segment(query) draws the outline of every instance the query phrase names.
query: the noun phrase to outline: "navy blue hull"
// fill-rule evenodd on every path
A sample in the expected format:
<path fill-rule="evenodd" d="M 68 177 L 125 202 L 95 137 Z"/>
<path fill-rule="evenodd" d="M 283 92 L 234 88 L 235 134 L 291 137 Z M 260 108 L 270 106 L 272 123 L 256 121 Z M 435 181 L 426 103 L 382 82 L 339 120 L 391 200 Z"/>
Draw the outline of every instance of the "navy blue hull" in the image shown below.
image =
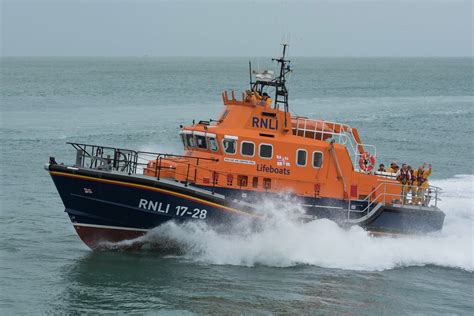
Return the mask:
<path fill-rule="evenodd" d="M 67 212 L 73 218 L 82 223 L 149 229 L 153 228 L 169 220 L 203 220 L 221 223 L 234 217 L 247 215 L 247 213 L 230 211 L 192 197 L 182 197 L 177 194 L 167 193 L 166 189 L 154 188 L 146 189 L 135 185 L 115 182 L 103 182 L 103 179 L 90 179 L 74 177 L 62 174 L 53 174 L 52 178 L 59 190 Z"/>
<path fill-rule="evenodd" d="M 360 224 L 363 228 L 375 233 L 395 234 L 413 234 L 428 233 L 442 230 L 444 222 L 445 214 L 437 208 L 425 208 L 416 206 L 402 207 L 394 205 L 386 205 L 368 221 Z M 299 204 L 303 206 L 308 216 L 315 219 L 319 218 L 323 218 L 332 220 L 343 226 L 349 225 L 347 219 L 357 219 L 363 217 L 366 213 L 365 211 L 368 205 L 368 201 L 357 200 L 349 202 L 341 199 L 326 198 L 298 197 Z M 250 203 L 254 203 L 261 201 L 262 197 L 267 197 L 271 199 L 275 199 L 276 194 L 263 193 L 249 190 L 242 190 L 222 188 L 214 188 L 215 192 L 238 199 L 242 199 Z M 211 190 L 211 187 L 205 187 L 206 189 Z M 348 214 L 349 207 L 352 211 Z"/>
<path fill-rule="evenodd" d="M 263 218 L 258 215 L 258 210 L 252 206 L 267 196 L 275 199 L 276 195 L 246 190 L 216 188 L 215 194 L 204 188 L 200 188 L 164 180 L 158 181 L 152 178 L 85 169 L 80 169 L 56 165 L 50 165 L 49 171 L 65 206 L 65 209 L 74 225 L 78 234 L 85 243 L 94 249 L 103 241 L 118 241 L 138 237 L 150 230 L 170 220 L 179 221 L 204 221 L 209 224 L 222 226 L 231 225 L 234 220 L 250 219 L 249 223 L 259 222 Z M 361 221 L 357 224 L 373 232 L 400 234 L 424 233 L 442 230 L 444 213 L 438 210 L 427 210 L 411 208 L 399 208 L 392 206 L 385 206 L 368 219 Z M 337 199 L 302 197 L 295 197 L 297 202 L 305 209 L 306 213 L 304 218 L 308 220 L 326 218 L 335 221 L 343 226 L 353 225 L 352 220 L 362 219 L 366 213 L 362 212 L 367 206 L 367 201 L 346 201 Z"/>
<path fill-rule="evenodd" d="M 295 202 L 304 209 L 308 218 L 312 217 L 317 218 L 324 218 L 332 220 L 341 224 L 347 220 L 348 216 L 349 201 L 341 199 L 320 197 L 316 198 L 312 197 L 306 197 L 285 195 L 289 200 L 294 199 L 289 203 Z M 238 199 L 252 204 L 261 203 L 263 199 L 268 199 L 272 201 L 276 201 L 280 199 L 279 194 L 241 189 L 218 188 L 214 188 L 207 186 L 200 186 L 200 187 L 210 191 L 214 191 L 227 197 L 234 199 Z M 353 201 L 351 203 L 351 208 L 354 212 L 350 216 L 353 218 L 363 215 L 356 211 L 362 212 L 368 205 L 367 201 Z"/>
<path fill-rule="evenodd" d="M 207 198 L 196 192 L 182 188 L 182 193 L 173 186 L 172 190 L 165 184 L 160 186 L 152 185 L 145 180 L 132 182 L 121 181 L 120 176 L 112 176 L 113 180 L 102 177 L 68 172 L 60 171 L 50 171 L 53 180 L 63 201 L 65 209 L 82 240 L 92 248 L 96 248 L 101 241 L 120 241 L 122 235 L 137 237 L 158 226 L 170 220 L 179 221 L 203 221 L 215 225 L 223 225 L 230 224 L 233 220 L 245 218 L 256 220 L 260 217 L 248 211 L 237 209 L 230 203 L 218 198 L 212 199 Z M 82 236 L 81 233 L 91 234 L 91 230 L 94 236 Z M 100 230 L 104 230 L 105 234 L 101 235 Z"/>
<path fill-rule="evenodd" d="M 445 214 L 438 210 L 423 209 L 415 206 L 411 208 L 403 208 L 391 205 L 393 206 L 385 206 L 382 212 L 369 223 L 363 225 L 366 229 L 375 233 L 412 234 L 424 234 L 442 230 L 444 222 Z"/>

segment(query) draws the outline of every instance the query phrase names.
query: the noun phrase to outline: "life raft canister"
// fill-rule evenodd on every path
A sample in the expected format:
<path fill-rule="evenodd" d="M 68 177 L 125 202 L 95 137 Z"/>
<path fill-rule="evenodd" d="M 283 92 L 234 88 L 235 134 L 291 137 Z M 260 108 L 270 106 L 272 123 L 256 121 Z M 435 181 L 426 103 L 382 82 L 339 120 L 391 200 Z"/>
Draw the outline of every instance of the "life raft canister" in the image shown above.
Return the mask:
<path fill-rule="evenodd" d="M 359 166 L 361 170 L 365 172 L 369 172 L 374 169 L 376 160 L 374 156 L 370 155 L 370 153 L 366 152 L 364 152 L 361 156 L 359 160 Z"/>

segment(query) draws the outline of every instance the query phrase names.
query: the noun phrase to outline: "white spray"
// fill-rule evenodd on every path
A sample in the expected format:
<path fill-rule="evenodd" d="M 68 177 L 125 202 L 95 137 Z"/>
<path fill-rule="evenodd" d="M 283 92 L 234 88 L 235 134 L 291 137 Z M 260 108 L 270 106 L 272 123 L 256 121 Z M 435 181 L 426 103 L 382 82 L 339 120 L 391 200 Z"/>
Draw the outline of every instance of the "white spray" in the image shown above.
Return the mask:
<path fill-rule="evenodd" d="M 392 238 L 388 237 L 370 237 L 361 227 L 353 227 L 347 230 L 328 220 L 317 220 L 306 223 L 301 223 L 295 219 L 299 210 L 288 200 L 286 209 L 277 208 L 270 200 L 262 204 L 262 209 L 268 216 L 270 220 L 266 221 L 263 228 L 257 232 L 246 229 L 245 225 L 238 226 L 233 231 L 222 234 L 202 223 L 191 222 L 181 225 L 169 223 L 156 228 L 144 238 L 149 241 L 168 240 L 178 243 L 184 252 L 181 258 L 198 262 L 213 264 L 250 266 L 261 265 L 284 267 L 304 264 L 324 267 L 357 270 L 382 270 L 406 266 L 420 266 L 430 264 L 463 269 L 470 271 L 474 271 L 473 246 L 474 200 L 473 187 L 474 175 L 461 175 L 450 179 L 433 181 L 433 184 L 444 188 L 443 199 L 440 203 L 440 207 L 446 214 L 445 225 L 442 232 L 426 236 Z"/>

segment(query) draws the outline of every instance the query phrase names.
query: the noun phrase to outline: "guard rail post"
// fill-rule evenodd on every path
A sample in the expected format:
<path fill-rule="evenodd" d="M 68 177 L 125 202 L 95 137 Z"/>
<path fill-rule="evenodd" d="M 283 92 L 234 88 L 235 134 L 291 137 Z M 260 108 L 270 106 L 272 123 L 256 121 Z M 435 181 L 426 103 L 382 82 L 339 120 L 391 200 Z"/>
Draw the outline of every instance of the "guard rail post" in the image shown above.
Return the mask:
<path fill-rule="evenodd" d="M 194 181 L 196 184 L 197 180 L 197 171 L 199 164 L 199 158 L 197 158 L 196 164 L 194 172 Z"/>
<path fill-rule="evenodd" d="M 159 158 L 158 171 L 157 180 L 160 180 L 161 171 L 161 167 L 162 157 L 160 154 Z"/>
<path fill-rule="evenodd" d="M 188 163 L 187 166 L 187 170 L 185 182 L 185 185 L 187 188 L 188 184 L 188 179 L 189 175 L 190 163 Z"/>

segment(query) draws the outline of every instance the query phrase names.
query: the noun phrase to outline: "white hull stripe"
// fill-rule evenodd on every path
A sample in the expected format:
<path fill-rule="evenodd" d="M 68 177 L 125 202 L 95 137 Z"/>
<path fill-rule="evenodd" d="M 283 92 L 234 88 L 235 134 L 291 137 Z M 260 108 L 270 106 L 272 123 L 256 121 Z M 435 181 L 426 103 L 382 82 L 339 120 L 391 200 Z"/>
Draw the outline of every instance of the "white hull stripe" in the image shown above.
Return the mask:
<path fill-rule="evenodd" d="M 123 230 L 134 231 L 138 231 L 147 232 L 150 230 L 148 229 L 135 228 L 125 227 L 114 226 L 102 225 L 91 224 L 81 223 L 73 223 L 74 226 L 85 227 L 99 228 L 110 229 Z"/>

